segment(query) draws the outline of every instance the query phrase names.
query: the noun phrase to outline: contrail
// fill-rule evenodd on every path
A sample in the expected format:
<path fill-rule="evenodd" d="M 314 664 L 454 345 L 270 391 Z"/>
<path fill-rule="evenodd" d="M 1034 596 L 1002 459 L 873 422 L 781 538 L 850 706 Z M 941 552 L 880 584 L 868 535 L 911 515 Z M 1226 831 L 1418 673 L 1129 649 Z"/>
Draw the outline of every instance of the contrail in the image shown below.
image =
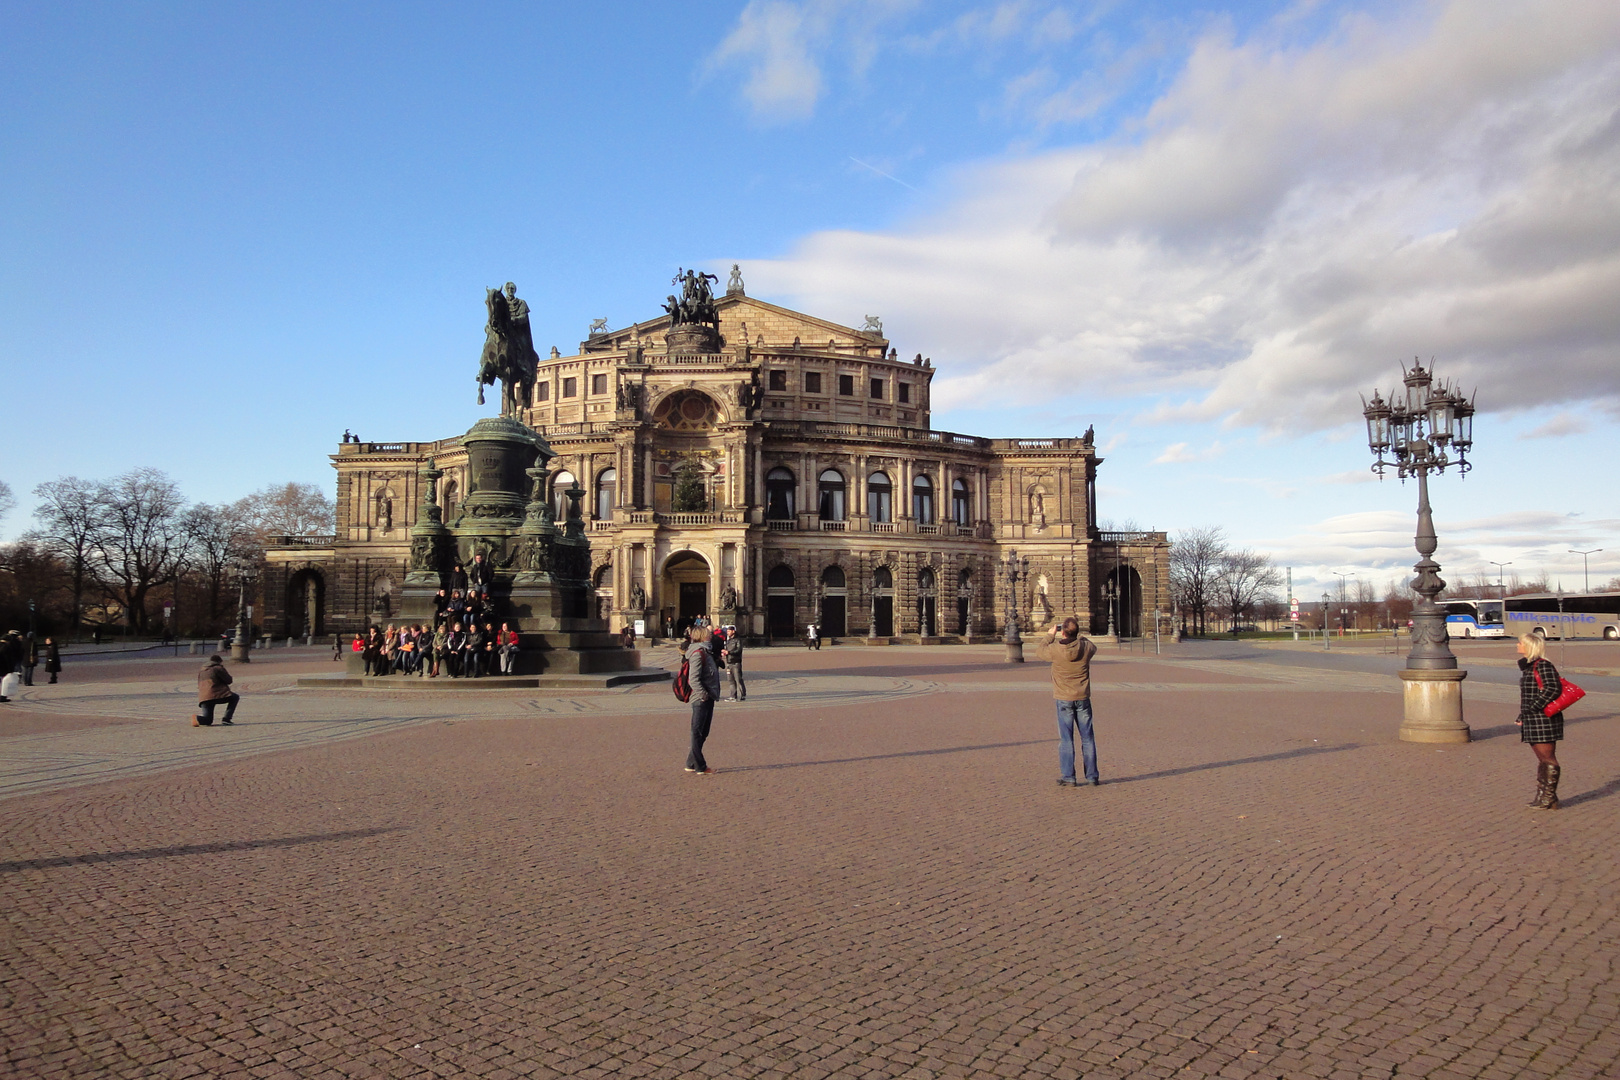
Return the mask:
<path fill-rule="evenodd" d="M 920 190 L 912 185 L 851 155 L 850 160 L 880 176 L 888 179 L 908 189 L 921 194 Z"/>

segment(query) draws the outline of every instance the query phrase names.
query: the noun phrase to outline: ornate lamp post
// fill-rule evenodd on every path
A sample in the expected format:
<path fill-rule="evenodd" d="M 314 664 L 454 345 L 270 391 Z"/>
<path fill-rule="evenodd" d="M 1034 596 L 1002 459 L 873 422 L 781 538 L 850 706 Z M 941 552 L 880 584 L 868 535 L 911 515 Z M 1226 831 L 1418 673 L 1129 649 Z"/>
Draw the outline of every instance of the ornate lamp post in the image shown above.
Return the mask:
<path fill-rule="evenodd" d="M 1028 559 L 1017 555 L 1015 550 L 1010 549 L 1001 564 L 1007 584 L 1006 610 L 1007 614 L 1004 641 L 1006 648 L 1006 661 L 1012 663 L 1024 663 L 1023 645 L 1018 626 L 1018 581 L 1028 575 Z"/>
<path fill-rule="evenodd" d="M 236 564 L 234 569 L 238 580 L 239 590 L 238 620 L 231 652 L 232 662 L 251 663 L 251 628 L 247 601 L 249 588 L 257 577 L 257 567 L 251 562 L 244 560 Z"/>
<path fill-rule="evenodd" d="M 1418 484 L 1416 549 L 1420 556 L 1411 588 L 1420 596 L 1413 609 L 1412 646 L 1403 672 L 1405 711 L 1399 738 L 1407 741 L 1449 743 L 1470 741 L 1470 731 L 1463 718 L 1461 683 L 1466 675 L 1449 649 L 1444 612 L 1435 600 L 1446 585 L 1432 556 L 1438 547 L 1428 492 L 1428 475 L 1454 466 L 1464 475 L 1471 467 L 1465 456 L 1472 447 L 1473 401 L 1445 383 L 1435 384 L 1431 373 L 1415 361 L 1412 369 L 1403 369 L 1404 395 L 1393 390 L 1387 403 L 1376 390 L 1370 403 L 1363 399 L 1370 448 L 1376 458 L 1372 469 L 1382 478 L 1385 469 L 1393 467 L 1401 481 L 1414 476 Z"/>
<path fill-rule="evenodd" d="M 1590 592 L 1589 569 L 1588 559 L 1590 554 L 1600 552 L 1604 549 L 1589 549 L 1585 550 L 1573 549 L 1569 549 L 1569 553 L 1580 554 L 1583 556 L 1583 592 Z"/>

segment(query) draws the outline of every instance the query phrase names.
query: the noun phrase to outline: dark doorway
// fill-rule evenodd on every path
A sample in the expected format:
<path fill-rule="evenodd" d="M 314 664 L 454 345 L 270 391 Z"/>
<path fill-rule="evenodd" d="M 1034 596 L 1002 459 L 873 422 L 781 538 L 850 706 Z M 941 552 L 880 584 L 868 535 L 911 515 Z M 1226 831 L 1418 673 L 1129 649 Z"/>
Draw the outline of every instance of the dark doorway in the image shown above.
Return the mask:
<path fill-rule="evenodd" d="M 767 591 L 766 606 L 768 634 L 773 638 L 792 640 L 796 635 L 794 575 L 790 567 L 782 564 L 770 569 L 767 579 Z"/>
<path fill-rule="evenodd" d="M 936 590 L 935 577 L 932 570 L 924 569 L 918 575 L 918 610 L 919 632 L 922 637 L 932 637 L 936 635 Z"/>
<path fill-rule="evenodd" d="M 829 566 L 824 570 L 822 578 L 821 631 L 822 637 L 837 637 L 846 635 L 846 576 L 839 566 Z"/>
<path fill-rule="evenodd" d="M 707 582 L 679 582 L 679 591 L 678 629 L 683 629 L 699 616 L 707 613 Z"/>
<path fill-rule="evenodd" d="M 893 585 L 891 572 L 885 567 L 878 567 L 874 572 L 872 578 L 873 599 L 872 637 L 890 637 L 894 634 L 893 611 Z"/>

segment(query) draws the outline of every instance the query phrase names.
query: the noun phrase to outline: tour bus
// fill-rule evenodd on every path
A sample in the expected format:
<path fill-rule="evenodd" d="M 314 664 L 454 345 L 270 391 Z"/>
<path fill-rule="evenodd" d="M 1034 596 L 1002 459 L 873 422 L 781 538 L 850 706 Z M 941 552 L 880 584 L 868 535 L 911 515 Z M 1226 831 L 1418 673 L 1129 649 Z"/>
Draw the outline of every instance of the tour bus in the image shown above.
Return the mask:
<path fill-rule="evenodd" d="M 1504 617 L 1507 634 L 1516 637 L 1532 630 L 1547 636 L 1572 639 L 1597 638 L 1620 641 L 1620 591 L 1579 594 L 1544 593 L 1507 597 Z"/>
<path fill-rule="evenodd" d="M 1491 637 L 1496 638 L 1507 636 L 1503 621 L 1503 604 L 1501 600 L 1483 599 L 1479 600 L 1465 599 L 1446 601 L 1441 604 L 1445 610 L 1448 635 L 1453 638 Z"/>

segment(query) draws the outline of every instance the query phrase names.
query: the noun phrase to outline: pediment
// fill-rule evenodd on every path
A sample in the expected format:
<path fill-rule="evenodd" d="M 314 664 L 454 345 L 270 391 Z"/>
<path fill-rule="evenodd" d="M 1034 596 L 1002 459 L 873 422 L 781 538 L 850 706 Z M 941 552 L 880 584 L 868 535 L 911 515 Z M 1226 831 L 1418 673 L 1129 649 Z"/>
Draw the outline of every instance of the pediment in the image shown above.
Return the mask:
<path fill-rule="evenodd" d="M 796 338 L 806 349 L 825 348 L 830 340 L 836 346 L 888 346 L 887 339 L 880 333 L 868 332 L 740 294 L 716 297 L 715 308 L 720 320 L 720 330 L 728 346 L 740 345 L 745 325 L 749 344 L 755 347 L 789 347 Z M 640 341 L 648 347 L 661 347 L 663 334 L 669 330 L 670 318 L 667 314 L 594 336 L 581 344 L 581 353 L 623 350 Z"/>

